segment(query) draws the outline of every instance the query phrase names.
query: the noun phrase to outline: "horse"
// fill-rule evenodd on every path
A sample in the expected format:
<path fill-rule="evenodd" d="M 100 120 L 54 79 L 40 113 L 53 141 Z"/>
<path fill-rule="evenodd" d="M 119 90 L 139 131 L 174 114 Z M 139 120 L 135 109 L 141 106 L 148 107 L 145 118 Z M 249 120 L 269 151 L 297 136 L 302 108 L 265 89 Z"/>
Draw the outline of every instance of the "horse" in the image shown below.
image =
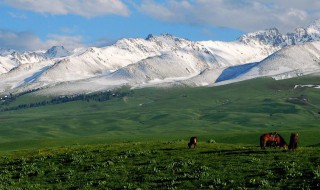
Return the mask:
<path fill-rule="evenodd" d="M 298 133 L 291 133 L 289 146 L 289 150 L 290 150 L 294 151 L 297 147 L 298 141 L 298 137 L 299 137 Z"/>
<path fill-rule="evenodd" d="M 194 136 L 192 138 L 191 136 L 189 143 L 188 142 L 188 147 L 191 148 L 193 144 L 194 148 L 195 148 L 197 143 L 197 138 L 198 137 Z"/>
<path fill-rule="evenodd" d="M 274 132 L 272 133 L 266 133 L 260 136 L 260 145 L 261 149 L 265 149 L 266 146 L 270 146 L 282 148 L 287 149 L 288 145 L 287 144 L 283 138 L 283 137 L 278 134 L 279 133 Z"/>

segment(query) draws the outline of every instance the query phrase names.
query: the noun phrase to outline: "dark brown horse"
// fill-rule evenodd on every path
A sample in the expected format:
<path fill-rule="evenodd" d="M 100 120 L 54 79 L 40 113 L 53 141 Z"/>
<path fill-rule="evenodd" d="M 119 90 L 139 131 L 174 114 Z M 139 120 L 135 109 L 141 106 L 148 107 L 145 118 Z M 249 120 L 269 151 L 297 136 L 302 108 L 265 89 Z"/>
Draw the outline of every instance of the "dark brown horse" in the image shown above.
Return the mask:
<path fill-rule="evenodd" d="M 191 137 L 189 143 L 188 142 L 188 147 L 191 148 L 193 144 L 194 148 L 195 148 L 197 144 L 197 137 L 195 136 L 193 137 Z"/>
<path fill-rule="evenodd" d="M 298 136 L 299 138 L 298 133 L 291 133 L 289 146 L 289 150 L 290 150 L 294 151 L 297 147 L 298 141 Z"/>
<path fill-rule="evenodd" d="M 287 149 L 288 146 L 284 139 L 278 133 L 274 132 L 272 133 L 267 133 L 260 136 L 260 147 L 263 149 L 265 149 L 266 146 L 275 147 L 277 147 Z"/>

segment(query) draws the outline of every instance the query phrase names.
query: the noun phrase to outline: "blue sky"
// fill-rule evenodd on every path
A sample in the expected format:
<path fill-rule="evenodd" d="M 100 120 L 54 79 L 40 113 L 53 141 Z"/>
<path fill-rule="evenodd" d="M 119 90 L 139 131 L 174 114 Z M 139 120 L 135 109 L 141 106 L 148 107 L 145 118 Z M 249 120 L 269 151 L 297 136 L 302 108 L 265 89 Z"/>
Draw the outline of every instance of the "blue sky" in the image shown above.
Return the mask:
<path fill-rule="evenodd" d="M 195 41 L 204 40 L 212 40 L 231 41 L 245 33 L 275 27 L 284 33 L 291 31 L 297 27 L 306 26 L 316 19 L 320 18 L 320 3 L 315 0 L 284 0 L 280 1 L 276 0 L 0 0 L 0 48 L 10 48 L 20 50 L 30 50 L 47 49 L 54 45 L 62 45 L 70 49 L 87 46 L 103 46 L 108 45 L 121 38 L 144 38 L 149 34 L 157 34 L 168 33 Z"/>

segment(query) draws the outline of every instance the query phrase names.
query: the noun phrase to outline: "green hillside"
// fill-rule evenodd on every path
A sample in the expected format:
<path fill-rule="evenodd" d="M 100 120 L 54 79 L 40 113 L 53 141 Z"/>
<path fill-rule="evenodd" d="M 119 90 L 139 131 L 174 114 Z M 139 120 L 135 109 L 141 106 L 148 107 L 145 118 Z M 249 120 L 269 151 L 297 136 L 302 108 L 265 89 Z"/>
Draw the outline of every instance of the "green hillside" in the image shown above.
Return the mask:
<path fill-rule="evenodd" d="M 124 96 L 112 96 L 109 100 L 99 101 L 95 99 L 89 99 L 42 105 L 31 107 L 20 106 L 26 104 L 35 104 L 54 98 L 37 96 L 31 93 L 20 96 L 8 104 L 0 106 L 0 135 L 0 150 L 12 150 L 26 148 L 36 148 L 78 144 L 93 144 L 117 142 L 161 140 L 170 140 L 187 139 L 191 136 L 195 135 L 204 140 L 211 139 L 223 143 L 229 143 L 258 144 L 259 135 L 266 132 L 278 131 L 287 141 L 291 132 L 299 132 L 302 146 L 314 145 L 319 143 L 318 135 L 320 131 L 320 89 L 310 88 L 293 88 L 297 84 L 319 84 L 320 76 L 310 76 L 278 81 L 267 78 L 263 78 L 215 87 L 204 87 L 148 88 L 131 90 L 127 89 L 121 89 L 122 92 L 126 92 Z"/>
<path fill-rule="evenodd" d="M 320 89 L 310 88 L 293 88 L 297 84 L 319 84 L 319 75 L 278 81 L 262 78 L 223 86 L 191 88 L 187 87 L 165 88 L 149 88 L 132 90 L 124 88 L 110 92 L 68 97 L 48 97 L 38 96 L 33 93 L 13 97 L 1 102 L 0 113 L 0 189 L 156 189 L 318 189 L 320 182 L 319 134 L 320 130 Z M 262 133 L 276 131 L 288 141 L 291 132 L 299 132 L 299 146 L 295 152 L 280 149 L 268 148 L 262 151 L 259 146 L 259 138 Z M 197 148 L 187 149 L 188 138 L 194 135 L 199 136 Z"/>

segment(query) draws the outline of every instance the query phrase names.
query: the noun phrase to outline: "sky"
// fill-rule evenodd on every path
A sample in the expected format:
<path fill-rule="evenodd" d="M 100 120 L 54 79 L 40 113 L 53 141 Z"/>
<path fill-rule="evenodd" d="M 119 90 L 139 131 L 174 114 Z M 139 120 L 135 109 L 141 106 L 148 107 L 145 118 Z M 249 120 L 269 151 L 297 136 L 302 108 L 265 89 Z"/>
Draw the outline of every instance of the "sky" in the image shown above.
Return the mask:
<path fill-rule="evenodd" d="M 11 49 L 26 51 L 42 50 L 61 45 L 69 49 L 92 46 L 101 47 L 109 45 L 122 38 L 146 38 L 149 34 L 158 35 L 167 33 L 194 41 L 212 40 L 217 41 L 233 41 L 243 34 L 260 30 L 277 27 L 282 33 L 292 32 L 296 27 L 306 27 L 315 20 L 320 18 L 320 1 L 316 0 L 0 0 L 0 48 Z"/>

